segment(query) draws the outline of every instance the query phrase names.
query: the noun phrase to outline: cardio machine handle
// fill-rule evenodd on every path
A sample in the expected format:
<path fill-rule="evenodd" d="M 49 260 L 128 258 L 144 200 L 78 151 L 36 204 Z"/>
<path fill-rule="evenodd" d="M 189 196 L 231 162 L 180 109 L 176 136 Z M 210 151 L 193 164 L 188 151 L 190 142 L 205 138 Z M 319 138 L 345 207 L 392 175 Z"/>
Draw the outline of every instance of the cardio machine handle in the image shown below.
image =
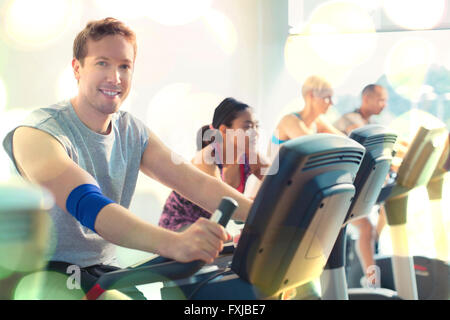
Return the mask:
<path fill-rule="evenodd" d="M 198 260 L 186 263 L 179 262 L 160 256 L 156 257 L 135 267 L 126 268 L 104 274 L 99 278 L 94 286 L 86 295 L 87 299 L 97 299 L 105 290 L 116 289 L 144 284 L 185 278 L 193 275 L 205 265 L 204 261 Z M 211 217 L 211 220 L 216 222 L 225 227 L 238 206 L 237 202 L 233 199 L 229 197 L 223 197 L 218 207 Z"/>

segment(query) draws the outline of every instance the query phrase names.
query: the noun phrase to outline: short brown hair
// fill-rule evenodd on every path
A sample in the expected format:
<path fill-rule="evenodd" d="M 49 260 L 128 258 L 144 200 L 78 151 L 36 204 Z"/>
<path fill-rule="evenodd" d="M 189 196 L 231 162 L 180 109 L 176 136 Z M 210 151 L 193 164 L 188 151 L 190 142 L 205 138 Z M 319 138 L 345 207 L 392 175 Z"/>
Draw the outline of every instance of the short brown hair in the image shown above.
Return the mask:
<path fill-rule="evenodd" d="M 134 51 L 134 57 L 136 57 L 137 47 L 136 40 L 136 36 L 134 32 L 127 26 L 122 22 L 114 18 L 109 17 L 104 19 L 95 21 L 91 21 L 87 23 L 86 27 L 77 35 L 74 41 L 73 48 L 73 57 L 80 61 L 82 65 L 84 60 L 87 54 L 87 40 L 91 39 L 94 41 L 98 41 L 106 36 L 111 35 L 121 35 L 128 41 L 133 45 Z"/>

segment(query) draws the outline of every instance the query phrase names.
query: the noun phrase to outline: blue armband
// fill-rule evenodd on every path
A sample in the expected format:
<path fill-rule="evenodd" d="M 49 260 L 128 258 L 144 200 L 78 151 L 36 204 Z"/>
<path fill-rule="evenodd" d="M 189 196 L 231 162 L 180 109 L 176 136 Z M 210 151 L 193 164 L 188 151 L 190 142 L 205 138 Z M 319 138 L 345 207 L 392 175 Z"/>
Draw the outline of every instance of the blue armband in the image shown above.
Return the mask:
<path fill-rule="evenodd" d="M 114 202 L 103 195 L 100 189 L 96 186 L 92 184 L 83 184 L 72 190 L 66 201 L 66 210 L 73 216 L 84 226 L 96 232 L 94 227 L 95 225 L 96 218 L 101 209 L 107 205 Z"/>

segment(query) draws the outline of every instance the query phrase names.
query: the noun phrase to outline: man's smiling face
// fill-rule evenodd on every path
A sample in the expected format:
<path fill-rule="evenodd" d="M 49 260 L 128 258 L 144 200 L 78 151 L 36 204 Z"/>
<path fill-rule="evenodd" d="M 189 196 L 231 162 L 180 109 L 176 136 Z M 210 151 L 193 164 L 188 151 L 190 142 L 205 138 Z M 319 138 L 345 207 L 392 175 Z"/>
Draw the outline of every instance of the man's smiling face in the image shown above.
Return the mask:
<path fill-rule="evenodd" d="M 76 59 L 72 62 L 79 89 L 78 95 L 81 103 L 86 104 L 98 111 L 104 114 L 111 114 L 117 112 L 123 102 L 129 94 L 133 72 L 135 54 L 133 45 L 121 35 L 108 35 L 97 41 L 90 39 L 87 42 L 87 54 L 82 62 Z"/>

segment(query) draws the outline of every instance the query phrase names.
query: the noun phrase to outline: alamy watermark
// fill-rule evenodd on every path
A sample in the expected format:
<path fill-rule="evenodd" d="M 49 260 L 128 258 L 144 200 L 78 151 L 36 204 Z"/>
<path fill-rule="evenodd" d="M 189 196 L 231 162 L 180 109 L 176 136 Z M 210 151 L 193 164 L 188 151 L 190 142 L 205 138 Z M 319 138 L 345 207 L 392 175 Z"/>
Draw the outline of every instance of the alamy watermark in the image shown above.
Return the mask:
<path fill-rule="evenodd" d="M 371 265 L 367 268 L 366 272 L 367 282 L 367 287 L 370 288 L 380 288 L 381 286 L 381 270 L 379 266 L 375 265 Z"/>
<path fill-rule="evenodd" d="M 71 265 L 66 269 L 66 273 L 70 275 L 66 281 L 66 287 L 70 290 L 81 289 L 81 270 L 79 266 L 77 265 Z"/>

